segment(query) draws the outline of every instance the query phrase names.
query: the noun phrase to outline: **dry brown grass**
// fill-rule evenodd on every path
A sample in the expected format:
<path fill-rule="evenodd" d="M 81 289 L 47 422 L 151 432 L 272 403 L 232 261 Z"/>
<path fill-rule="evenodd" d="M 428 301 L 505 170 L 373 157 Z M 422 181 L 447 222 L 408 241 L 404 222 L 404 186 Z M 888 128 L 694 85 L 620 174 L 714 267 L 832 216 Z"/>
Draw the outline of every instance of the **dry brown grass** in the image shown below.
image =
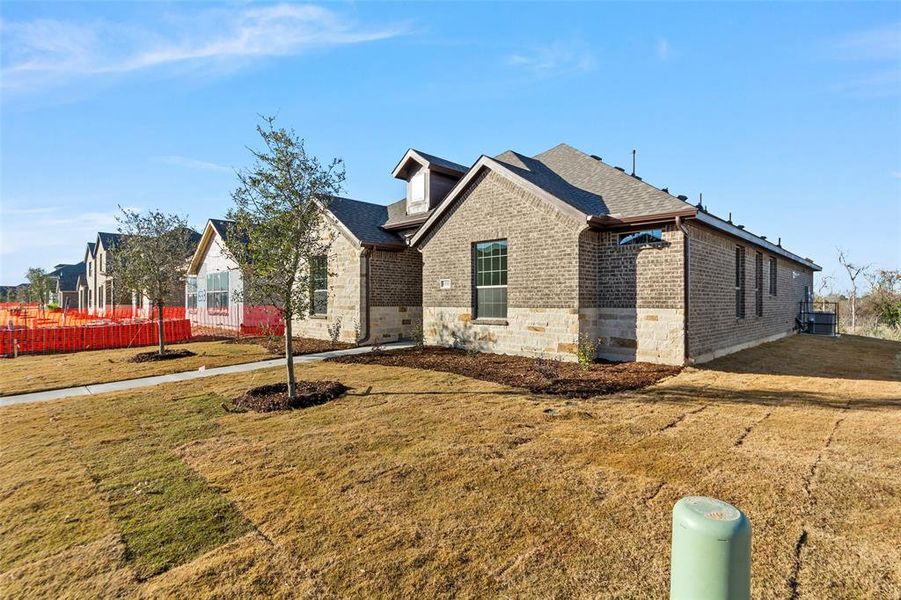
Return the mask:
<path fill-rule="evenodd" d="M 15 358 L 0 358 L 0 396 L 85 385 L 192 370 L 205 366 L 209 368 L 275 358 L 264 348 L 256 344 L 238 344 L 220 341 L 168 345 L 167 349 L 190 349 L 196 356 L 160 362 L 134 363 L 128 361 L 135 355 L 146 352 L 147 348 L 116 349 L 47 355 L 28 355 Z"/>
<path fill-rule="evenodd" d="M 218 405 L 249 387 L 251 376 L 230 376 L 131 393 L 0 409 L 0 479 L 0 596 L 96 596 L 101 589 L 132 596 L 248 597 L 492 596 L 659 597 L 666 595 L 671 506 L 683 494 L 709 494 L 737 504 L 748 513 L 754 528 L 753 596 L 765 598 L 894 597 L 901 588 L 901 465 L 897 445 L 901 434 L 901 344 L 846 337 L 836 341 L 794 337 L 685 372 L 650 389 L 585 400 L 542 397 L 453 374 L 400 368 L 322 363 L 301 367 L 302 378 L 336 379 L 356 388 L 350 395 L 318 407 L 280 414 L 226 414 Z M 147 510 L 136 488 L 174 494 L 173 502 Z M 279 371 L 256 373 L 252 385 L 277 381 Z M 187 490 L 196 501 L 177 500 Z"/>

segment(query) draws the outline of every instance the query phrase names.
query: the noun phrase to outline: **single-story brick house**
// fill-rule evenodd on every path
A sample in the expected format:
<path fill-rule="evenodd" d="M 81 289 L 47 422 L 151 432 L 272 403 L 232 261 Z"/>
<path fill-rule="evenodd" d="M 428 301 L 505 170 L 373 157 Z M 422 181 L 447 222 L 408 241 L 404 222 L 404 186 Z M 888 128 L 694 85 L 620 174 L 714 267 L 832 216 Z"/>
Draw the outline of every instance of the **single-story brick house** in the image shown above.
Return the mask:
<path fill-rule="evenodd" d="M 810 292 L 816 264 L 709 212 L 579 150 L 563 144 L 530 158 L 509 150 L 495 157 L 481 156 L 442 198 L 408 242 L 422 254 L 423 326 L 427 344 L 463 344 L 494 352 L 574 359 L 580 338 L 599 341 L 599 357 L 676 364 L 703 361 L 792 333 L 801 303 Z"/>
<path fill-rule="evenodd" d="M 329 205 L 327 233 L 333 240 L 328 256 L 314 264 L 312 315 L 293 324 L 297 335 L 328 338 L 328 327 L 341 320 L 341 340 L 368 343 L 408 338 L 419 328 L 428 344 L 472 347 L 484 351 L 575 359 L 580 339 L 598 341 L 597 355 L 604 358 L 678 364 L 703 361 L 792 333 L 801 303 L 810 292 L 817 265 L 702 208 L 563 143 L 531 158 L 511 151 L 493 157 L 481 156 L 470 168 L 411 148 L 391 173 L 406 184 L 406 197 L 388 206 L 336 197 Z M 211 282 L 218 287 L 217 303 L 241 286 L 236 269 L 217 248 L 223 243 L 225 222 L 210 220 L 190 266 L 189 306 L 200 306 Z"/>

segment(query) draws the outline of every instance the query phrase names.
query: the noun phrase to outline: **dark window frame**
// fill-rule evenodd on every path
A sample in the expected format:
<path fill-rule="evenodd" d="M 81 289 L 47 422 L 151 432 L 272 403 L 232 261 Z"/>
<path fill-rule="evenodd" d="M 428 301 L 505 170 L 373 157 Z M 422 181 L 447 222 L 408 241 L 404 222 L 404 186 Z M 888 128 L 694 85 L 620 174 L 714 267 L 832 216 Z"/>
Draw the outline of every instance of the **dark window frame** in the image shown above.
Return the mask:
<path fill-rule="evenodd" d="M 778 268 L 777 261 L 776 257 L 770 257 L 769 262 L 769 294 L 772 296 L 777 296 L 778 288 Z"/>
<path fill-rule="evenodd" d="M 506 319 L 508 312 L 508 267 L 509 245 L 507 239 L 495 239 L 472 243 L 472 271 L 473 277 L 472 281 L 473 297 L 472 308 L 475 319 L 489 320 L 494 319 Z"/>
<path fill-rule="evenodd" d="M 328 260 L 326 255 L 318 255 L 310 258 L 310 314 L 316 316 L 326 316 L 328 312 Z"/>
<path fill-rule="evenodd" d="M 646 229 L 620 233 L 617 238 L 617 245 L 620 247 L 639 245 L 650 245 L 663 243 L 663 229 L 658 228 L 654 229 Z"/>
<path fill-rule="evenodd" d="M 755 255 L 755 313 L 757 317 L 763 317 L 763 254 L 758 251 Z"/>
<path fill-rule="evenodd" d="M 746 315 L 745 288 L 746 270 L 745 266 L 746 255 L 744 246 L 736 245 L 735 248 L 735 307 L 737 319 L 744 319 Z"/>

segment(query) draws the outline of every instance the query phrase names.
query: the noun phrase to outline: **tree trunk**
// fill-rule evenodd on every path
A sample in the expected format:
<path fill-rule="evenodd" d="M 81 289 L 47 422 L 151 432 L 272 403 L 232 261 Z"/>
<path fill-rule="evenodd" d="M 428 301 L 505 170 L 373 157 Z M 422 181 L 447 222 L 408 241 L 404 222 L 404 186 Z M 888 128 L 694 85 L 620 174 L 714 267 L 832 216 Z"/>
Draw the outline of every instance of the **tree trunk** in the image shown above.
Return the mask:
<path fill-rule="evenodd" d="M 164 332 L 163 302 L 161 300 L 158 304 L 158 326 L 159 348 L 159 354 L 163 356 L 165 347 Z"/>
<path fill-rule="evenodd" d="M 288 397 L 292 399 L 296 397 L 297 387 L 295 376 L 293 357 L 293 348 L 292 325 L 291 318 L 287 316 L 284 320 L 285 353 L 287 374 Z"/>
<path fill-rule="evenodd" d="M 852 291 L 850 302 L 851 306 L 851 332 L 856 334 L 856 291 Z"/>

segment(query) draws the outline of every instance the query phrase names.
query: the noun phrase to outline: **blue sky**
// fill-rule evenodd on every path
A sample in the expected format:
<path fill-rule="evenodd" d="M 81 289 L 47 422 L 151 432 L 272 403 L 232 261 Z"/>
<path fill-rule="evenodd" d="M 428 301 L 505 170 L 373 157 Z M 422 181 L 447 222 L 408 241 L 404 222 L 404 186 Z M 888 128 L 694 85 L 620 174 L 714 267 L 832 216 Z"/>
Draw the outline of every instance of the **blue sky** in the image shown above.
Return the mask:
<path fill-rule="evenodd" d="M 346 196 L 385 204 L 403 196 L 403 185 L 388 174 L 409 146 L 467 164 L 510 148 L 532 155 L 563 141 L 618 165 L 629 166 L 632 148 L 638 149 L 638 173 L 648 181 L 696 201 L 701 191 L 710 209 L 772 239 L 780 236 L 788 249 L 815 259 L 845 287 L 834 251 L 840 245 L 857 261 L 898 269 L 901 242 L 901 4 L 670 4 L 334 3 L 317 5 L 237 3 L 2 3 L 0 153 L 0 283 L 19 283 L 27 267 L 79 261 L 97 230 L 115 230 L 115 207 L 158 208 L 187 214 L 195 226 L 226 213 L 235 181 L 233 169 L 250 163 L 246 146 L 256 144 L 257 114 L 277 114 L 280 124 L 294 128 L 320 158 L 343 157 L 347 170 Z"/>

